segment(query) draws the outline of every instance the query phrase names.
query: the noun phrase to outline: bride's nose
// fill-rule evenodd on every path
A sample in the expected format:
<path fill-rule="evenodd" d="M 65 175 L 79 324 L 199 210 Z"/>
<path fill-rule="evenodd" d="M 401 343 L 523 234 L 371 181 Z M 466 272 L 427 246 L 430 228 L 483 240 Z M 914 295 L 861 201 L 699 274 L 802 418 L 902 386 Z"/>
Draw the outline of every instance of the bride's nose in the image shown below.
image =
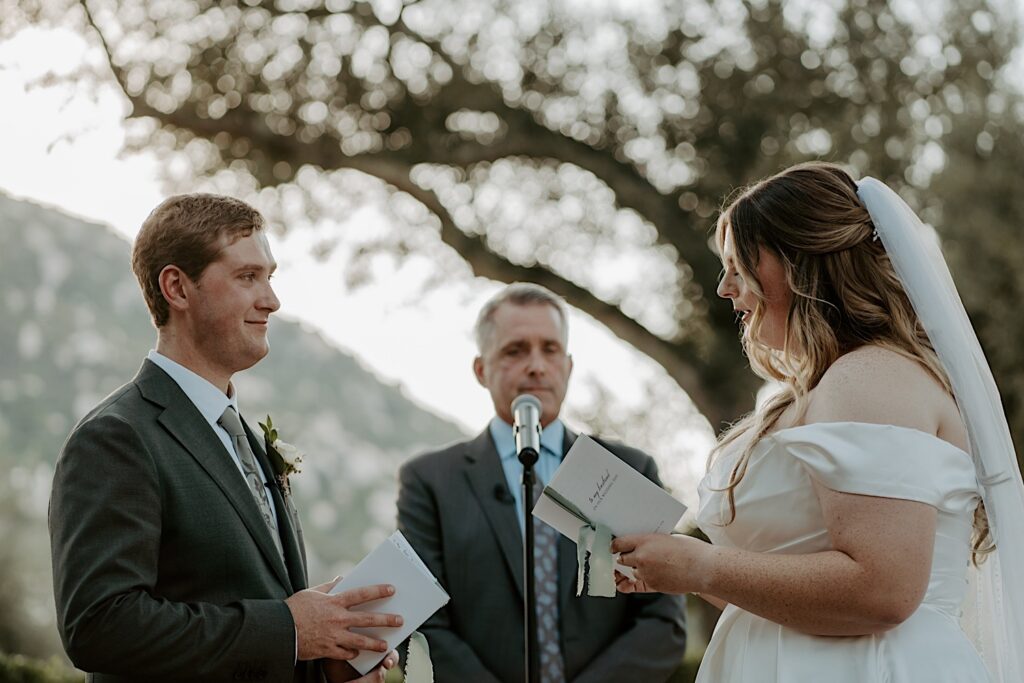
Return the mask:
<path fill-rule="evenodd" d="M 727 272 L 721 279 L 717 287 L 716 292 L 719 297 L 729 299 L 736 297 L 737 293 L 735 286 L 729 274 Z"/>

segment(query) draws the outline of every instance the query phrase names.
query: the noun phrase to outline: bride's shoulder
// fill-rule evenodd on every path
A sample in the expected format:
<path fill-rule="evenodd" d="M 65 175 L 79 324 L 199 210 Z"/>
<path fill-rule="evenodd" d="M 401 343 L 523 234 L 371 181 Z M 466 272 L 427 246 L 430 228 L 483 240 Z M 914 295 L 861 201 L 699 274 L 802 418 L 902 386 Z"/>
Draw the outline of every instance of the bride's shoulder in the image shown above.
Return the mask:
<path fill-rule="evenodd" d="M 941 417 L 941 407 L 945 393 L 938 381 L 918 362 L 889 349 L 876 346 L 863 346 L 841 357 L 830 366 L 818 384 L 811 392 L 804 422 L 862 422 L 902 426 L 933 434 L 937 432 Z"/>

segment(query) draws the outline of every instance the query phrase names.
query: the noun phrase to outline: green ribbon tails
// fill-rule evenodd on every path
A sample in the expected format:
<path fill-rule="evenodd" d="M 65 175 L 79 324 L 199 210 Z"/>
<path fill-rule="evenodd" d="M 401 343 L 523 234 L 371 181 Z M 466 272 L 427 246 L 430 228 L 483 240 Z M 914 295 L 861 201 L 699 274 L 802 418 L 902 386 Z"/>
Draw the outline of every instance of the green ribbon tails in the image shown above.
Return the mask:
<path fill-rule="evenodd" d="M 588 525 L 581 526 L 578 533 L 577 546 L 578 571 L 577 576 L 577 597 L 581 596 L 585 582 L 588 595 L 594 597 L 616 597 L 616 588 L 614 578 L 614 565 L 611 549 L 612 534 L 607 526 L 599 524 L 595 527 Z"/>
<path fill-rule="evenodd" d="M 614 564 L 610 548 L 612 537 L 610 529 L 602 524 L 596 524 L 578 507 L 549 485 L 542 491 L 549 499 L 580 522 L 577 540 L 577 597 L 581 596 L 585 584 L 590 597 L 614 597 L 616 593 L 614 578 Z"/>

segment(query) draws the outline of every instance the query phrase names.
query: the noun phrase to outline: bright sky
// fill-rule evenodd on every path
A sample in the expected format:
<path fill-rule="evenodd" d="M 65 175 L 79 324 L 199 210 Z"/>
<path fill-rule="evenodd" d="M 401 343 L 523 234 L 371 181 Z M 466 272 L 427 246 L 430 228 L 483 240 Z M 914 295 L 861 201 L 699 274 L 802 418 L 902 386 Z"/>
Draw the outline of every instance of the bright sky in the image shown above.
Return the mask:
<path fill-rule="evenodd" d="M 159 164 L 153 155 L 119 155 L 124 139 L 123 119 L 127 106 L 115 87 L 72 93 L 66 85 L 30 86 L 49 70 L 65 74 L 83 61 L 103 60 L 97 49 L 90 49 L 79 35 L 70 32 L 29 29 L 0 44 L 0 100 L 3 104 L 0 129 L 0 191 L 52 206 L 93 221 L 107 223 L 130 239 L 151 209 L 165 196 L 159 178 Z M 271 239 L 280 267 L 274 284 L 282 303 L 281 315 L 306 323 L 357 357 L 381 379 L 401 384 L 410 398 L 452 419 L 474 434 L 483 427 L 493 413 L 486 391 L 477 385 L 470 368 L 475 349 L 470 333 L 478 308 L 501 285 L 487 281 L 458 282 L 422 292 L 414 260 L 391 278 L 350 291 L 343 288 L 338 257 L 321 262 L 309 256 L 309 246 L 316 241 L 315 229 L 290 231 L 284 239 Z M 576 368 L 569 392 L 569 403 L 584 404 L 589 378 L 596 378 L 627 405 L 643 405 L 646 380 L 666 377 L 663 369 L 625 345 L 590 318 L 574 310 L 570 322 L 570 346 Z M 687 504 L 695 503 L 694 485 L 711 442 L 710 432 L 679 431 L 659 441 L 658 459 L 665 480 Z M 371 207 L 361 210 L 350 220 L 385 222 L 382 214 Z"/>

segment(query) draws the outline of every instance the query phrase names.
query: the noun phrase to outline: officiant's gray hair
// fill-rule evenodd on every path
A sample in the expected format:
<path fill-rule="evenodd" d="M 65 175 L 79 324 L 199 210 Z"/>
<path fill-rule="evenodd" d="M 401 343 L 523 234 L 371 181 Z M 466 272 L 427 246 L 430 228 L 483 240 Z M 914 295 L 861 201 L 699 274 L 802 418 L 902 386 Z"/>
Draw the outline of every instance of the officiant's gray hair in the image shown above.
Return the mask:
<path fill-rule="evenodd" d="M 485 303 L 478 315 L 474 329 L 474 333 L 478 351 L 482 354 L 492 341 L 494 334 L 494 315 L 498 308 L 506 303 L 520 306 L 535 305 L 548 305 L 553 307 L 559 315 L 561 324 L 563 345 L 567 347 L 568 333 L 568 321 L 565 301 L 561 297 L 541 285 L 525 282 L 517 282 L 508 285 Z"/>

